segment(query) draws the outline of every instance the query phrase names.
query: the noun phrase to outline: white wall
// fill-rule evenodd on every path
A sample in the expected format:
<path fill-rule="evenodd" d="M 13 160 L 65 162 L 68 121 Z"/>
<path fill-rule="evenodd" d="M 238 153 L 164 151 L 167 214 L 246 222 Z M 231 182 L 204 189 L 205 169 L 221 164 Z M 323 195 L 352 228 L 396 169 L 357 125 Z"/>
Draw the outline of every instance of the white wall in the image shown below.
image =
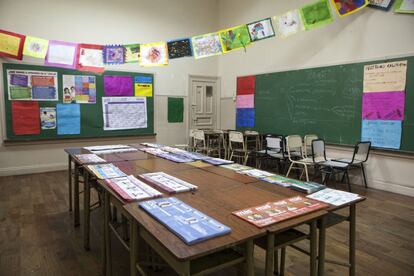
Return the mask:
<path fill-rule="evenodd" d="M 397 14 L 370 8 L 366 8 L 359 12 L 347 17 L 338 19 L 328 26 L 294 35 L 286 39 L 269 39 L 258 42 L 248 48 L 246 53 L 242 51 L 221 56 L 219 60 L 219 74 L 222 78 L 222 97 L 234 97 L 236 90 L 236 77 L 246 75 L 328 65 L 333 65 L 365 60 L 383 59 L 389 57 L 409 55 L 414 55 L 414 16 Z M 389 155 L 378 151 L 373 151 L 367 166 L 368 184 L 372 187 L 407 194 L 414 196 L 414 156 Z M 280 14 L 312 2 L 311 0 L 291 0 L 287 1 L 267 0 L 256 1 L 252 0 L 228 0 L 220 2 L 219 8 L 220 14 L 219 26 L 224 27 L 233 26 Z M 331 147 L 328 153 L 333 156 L 347 156 L 351 154 L 350 149 L 345 148 Z M 230 123 L 227 118 L 223 118 L 227 123 L 227 128 L 234 128 L 234 120 Z M 361 183 L 357 178 L 352 182 Z M 360 172 L 355 172 L 355 176 L 360 176 Z M 231 105 L 227 99 L 225 105 Z"/>
<path fill-rule="evenodd" d="M 191 36 L 211 32 L 218 29 L 218 1 L 188 0 L 165 1 L 161 0 L 119 0 L 115 1 L 105 0 L 35 0 L 0 0 L 0 28 L 19 33 L 50 39 L 97 44 L 132 43 L 147 43 Z M 194 75 L 217 76 L 217 57 L 195 61 L 193 58 L 183 58 L 170 61 L 170 65 L 162 68 L 143 68 L 135 64 L 108 66 L 109 70 L 148 72 L 155 74 L 155 117 L 155 130 L 158 142 L 172 144 L 186 142 L 187 116 L 187 109 L 185 108 L 185 122 L 171 124 L 167 122 L 167 95 L 188 97 L 188 78 L 190 74 Z M 79 142 L 74 141 L 70 143 L 64 143 L 37 145 L 11 146 L 0 145 L 0 175 L 27 173 L 66 168 L 66 157 L 62 148 L 81 146 Z M 0 99 L 1 109 L 4 110 L 3 93 L 3 80 L 1 75 L 0 80 Z M 1 142 L 5 136 L 3 110 L 1 116 Z M 0 58 L 0 68 L 2 72 L 1 64 L 7 62 L 21 62 L 10 59 Z M 41 60 L 26 59 L 22 62 L 43 64 Z M 118 142 L 105 140 L 98 143 L 111 143 Z M 130 139 L 121 142 L 128 143 L 135 141 Z"/>

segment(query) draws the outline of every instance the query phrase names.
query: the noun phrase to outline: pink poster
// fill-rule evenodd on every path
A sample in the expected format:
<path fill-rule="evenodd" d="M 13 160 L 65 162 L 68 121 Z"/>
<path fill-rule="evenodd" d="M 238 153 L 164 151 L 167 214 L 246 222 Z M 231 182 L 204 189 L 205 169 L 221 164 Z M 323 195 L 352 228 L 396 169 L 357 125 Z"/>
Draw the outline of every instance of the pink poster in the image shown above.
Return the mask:
<path fill-rule="evenodd" d="M 362 119 L 375 120 L 403 120 L 404 118 L 405 92 L 401 91 L 399 92 L 383 92 L 367 93 L 363 93 L 362 114 Z"/>
<path fill-rule="evenodd" d="M 254 94 L 250 94 L 246 95 L 238 95 L 236 99 L 236 108 L 254 108 Z"/>

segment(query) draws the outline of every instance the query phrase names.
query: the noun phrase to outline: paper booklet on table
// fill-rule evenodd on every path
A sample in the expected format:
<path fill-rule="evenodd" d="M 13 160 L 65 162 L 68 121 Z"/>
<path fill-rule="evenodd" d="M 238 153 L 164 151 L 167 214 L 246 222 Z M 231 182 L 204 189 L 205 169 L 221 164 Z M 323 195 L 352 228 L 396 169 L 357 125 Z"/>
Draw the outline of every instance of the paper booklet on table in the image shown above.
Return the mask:
<path fill-rule="evenodd" d="M 242 171 L 254 169 L 252 167 L 241 165 L 242 164 L 232 163 L 234 164 L 229 164 L 221 165 L 220 167 L 228 169 L 235 171 Z"/>
<path fill-rule="evenodd" d="M 138 204 L 142 208 L 158 221 L 161 223 L 186 243 L 186 244 L 191 245 L 209 239 L 229 233 L 231 229 L 225 225 L 206 215 L 183 202 L 174 197 L 162 198 L 153 200 L 149 200 Z"/>
<path fill-rule="evenodd" d="M 100 179 L 106 179 L 111 178 L 122 177 L 126 176 L 126 174 L 122 172 L 119 168 L 115 166 L 111 163 L 108 164 L 107 164 L 88 165 L 88 168 Z"/>
<path fill-rule="evenodd" d="M 128 175 L 130 176 L 108 179 L 105 180 L 110 187 L 123 199 L 126 201 L 132 201 L 155 198 L 162 196 L 162 193 L 156 190 L 145 183 L 139 180 L 132 175 Z"/>
<path fill-rule="evenodd" d="M 170 175 L 163 172 L 155 172 L 153 173 L 148 173 L 139 175 L 139 178 L 140 177 L 146 180 L 151 184 L 155 185 L 155 186 L 160 188 L 168 193 L 174 193 L 185 192 L 195 190 L 199 187 L 182 180 Z"/>
<path fill-rule="evenodd" d="M 329 188 L 324 189 L 307 196 L 309 198 L 324 202 L 330 204 L 337 206 L 343 205 L 360 198 L 358 194 L 342 191 Z"/>
<path fill-rule="evenodd" d="M 122 152 L 137 151 L 137 149 L 127 145 L 102 145 L 104 146 L 99 146 L 83 147 L 86 149 L 90 151 L 95 154 L 100 154 L 117 153 Z"/>
<path fill-rule="evenodd" d="M 145 142 L 146 143 L 139 143 L 142 145 L 153 148 L 160 148 L 165 147 L 165 145 L 153 143 L 149 143 Z"/>
<path fill-rule="evenodd" d="M 304 197 L 300 196 L 288 198 L 274 202 L 268 202 L 260 206 L 253 207 L 233 212 L 233 214 L 250 223 L 260 228 L 285 220 L 289 219 L 312 212 L 328 207 L 328 205 L 324 203 Z"/>
<path fill-rule="evenodd" d="M 299 182 L 295 183 L 291 183 L 290 188 L 297 191 L 309 194 L 319 191 L 326 188 L 327 187 L 323 185 L 315 182 Z"/>
<path fill-rule="evenodd" d="M 77 154 L 79 155 L 75 155 L 75 157 L 81 164 L 85 164 L 90 163 L 88 164 L 98 163 L 102 163 L 106 162 L 106 160 L 100 157 L 95 154 Z"/>
<path fill-rule="evenodd" d="M 218 158 L 208 157 L 201 160 L 203 161 L 213 165 L 218 165 L 231 164 L 235 162 L 233 161 L 232 161 L 224 159 Z"/>
<path fill-rule="evenodd" d="M 267 172 L 262 170 L 255 169 L 251 169 L 249 170 L 238 171 L 238 173 L 249 175 L 249 176 L 257 178 L 263 178 L 275 175 L 272 173 Z"/>

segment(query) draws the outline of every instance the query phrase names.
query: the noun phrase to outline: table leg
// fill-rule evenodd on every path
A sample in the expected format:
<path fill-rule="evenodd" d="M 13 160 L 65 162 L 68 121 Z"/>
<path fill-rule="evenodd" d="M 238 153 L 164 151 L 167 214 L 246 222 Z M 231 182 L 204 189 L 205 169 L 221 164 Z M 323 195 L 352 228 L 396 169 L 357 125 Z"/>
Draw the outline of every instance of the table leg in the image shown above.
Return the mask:
<path fill-rule="evenodd" d="M 79 193 L 79 166 L 75 161 L 74 168 L 74 226 L 76 227 L 80 225 L 80 212 Z"/>
<path fill-rule="evenodd" d="M 245 252 L 246 256 L 246 275 L 249 276 L 253 276 L 254 274 L 254 257 L 253 255 L 254 251 L 254 247 L 253 240 L 248 240 L 246 243 L 246 248 Z"/>
<path fill-rule="evenodd" d="M 350 206 L 349 223 L 349 259 L 350 267 L 349 274 L 350 276 L 354 276 L 356 273 L 356 257 L 355 253 L 356 249 L 355 247 L 356 243 L 356 206 L 357 205 L 353 204 Z"/>
<path fill-rule="evenodd" d="M 317 265 L 316 267 L 317 259 L 317 241 L 316 243 L 317 237 L 317 231 L 316 222 L 315 220 L 310 223 L 310 275 L 312 276 L 316 276 L 317 272 Z"/>
<path fill-rule="evenodd" d="M 323 217 L 319 220 L 319 241 L 318 246 L 319 244 L 318 253 L 318 276 L 323 276 L 324 274 L 325 254 L 326 233 L 325 222 L 326 224 L 326 219 L 327 218 Z"/>
<path fill-rule="evenodd" d="M 84 204 L 83 208 L 84 212 L 84 223 L 83 227 L 84 231 L 84 248 L 87 250 L 91 249 L 90 248 L 90 236 L 89 238 L 90 230 L 90 187 L 89 178 L 89 174 L 85 169 L 84 178 Z"/>
<path fill-rule="evenodd" d="M 104 228 L 105 250 L 104 252 L 105 256 L 105 264 L 103 264 L 107 267 L 105 268 L 107 276 L 112 275 L 112 263 L 111 250 L 112 252 L 111 243 L 111 231 L 109 227 L 110 219 L 110 194 L 106 191 L 105 191 L 103 196 L 104 202 Z"/>
<path fill-rule="evenodd" d="M 268 233 L 267 236 L 266 258 L 265 267 L 265 275 L 269 276 L 272 275 L 273 275 L 274 267 L 274 245 L 275 237 L 274 233 Z"/>
<path fill-rule="evenodd" d="M 138 260 L 138 225 L 137 223 L 133 218 L 130 223 L 130 276 L 135 276 L 137 275 L 137 271 L 136 264 Z"/>
<path fill-rule="evenodd" d="M 69 212 L 72 212 L 72 159 L 70 154 L 68 154 L 68 177 L 69 195 Z"/>

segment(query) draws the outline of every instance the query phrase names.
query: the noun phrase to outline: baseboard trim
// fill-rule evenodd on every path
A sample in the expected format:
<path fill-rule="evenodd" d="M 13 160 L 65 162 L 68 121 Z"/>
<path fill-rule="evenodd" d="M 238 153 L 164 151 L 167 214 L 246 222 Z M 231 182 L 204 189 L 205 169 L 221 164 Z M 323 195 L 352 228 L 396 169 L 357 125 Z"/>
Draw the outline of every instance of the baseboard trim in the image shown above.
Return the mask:
<path fill-rule="evenodd" d="M 0 176 L 22 175 L 27 174 L 39 173 L 55 171 L 63 170 L 67 169 L 67 163 L 57 163 L 59 164 L 54 164 L 34 165 L 26 166 L 12 167 L 0 168 Z"/>

